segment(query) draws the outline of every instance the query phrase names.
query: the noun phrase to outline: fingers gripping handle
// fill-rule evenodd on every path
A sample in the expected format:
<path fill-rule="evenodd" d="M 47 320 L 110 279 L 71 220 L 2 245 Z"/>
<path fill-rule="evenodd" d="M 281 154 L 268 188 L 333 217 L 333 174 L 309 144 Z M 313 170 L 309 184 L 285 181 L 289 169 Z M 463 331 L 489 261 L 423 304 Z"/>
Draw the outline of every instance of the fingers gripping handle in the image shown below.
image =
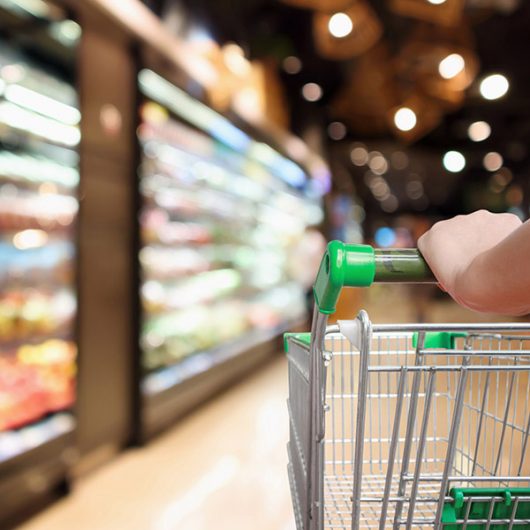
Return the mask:
<path fill-rule="evenodd" d="M 350 245 L 337 241 L 332 241 L 328 245 L 319 269 L 314 288 L 315 301 L 321 313 L 330 314 L 335 311 L 336 304 L 343 287 L 368 287 L 374 282 L 400 282 L 423 283 L 436 283 L 435 278 L 424 260 L 416 249 L 375 250 L 369 245 Z"/>

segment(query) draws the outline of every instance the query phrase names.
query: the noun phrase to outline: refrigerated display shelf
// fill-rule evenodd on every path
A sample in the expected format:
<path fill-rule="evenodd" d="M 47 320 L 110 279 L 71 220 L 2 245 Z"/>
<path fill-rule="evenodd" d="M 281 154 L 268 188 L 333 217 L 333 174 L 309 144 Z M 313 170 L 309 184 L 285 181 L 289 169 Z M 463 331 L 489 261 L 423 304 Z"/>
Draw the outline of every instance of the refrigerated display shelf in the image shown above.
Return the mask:
<path fill-rule="evenodd" d="M 250 248 L 248 239 L 246 235 L 252 228 L 247 226 L 245 230 L 221 231 L 219 224 L 215 224 L 210 221 L 203 222 L 191 221 L 184 222 L 170 219 L 167 213 L 163 216 L 161 210 L 147 209 L 142 217 L 143 226 L 141 233 L 143 242 L 147 247 L 164 250 L 170 248 L 176 248 L 197 251 L 207 251 L 210 247 L 215 248 L 219 247 Z"/>
<path fill-rule="evenodd" d="M 71 342 L 73 339 L 70 323 L 64 324 L 64 329 L 44 334 L 32 335 L 24 338 L 8 340 L 0 339 L 0 357 L 3 355 L 8 355 L 17 350 L 23 346 L 37 346 L 51 340 L 59 340 L 67 342 Z"/>
<path fill-rule="evenodd" d="M 196 198 L 202 196 L 211 197 L 232 204 L 240 204 L 260 206 L 265 203 L 273 204 L 275 200 L 292 213 L 298 215 L 305 212 L 306 203 L 295 190 L 269 190 L 259 183 L 247 177 L 246 181 L 234 171 L 222 170 L 226 175 L 227 182 L 222 184 L 218 181 L 209 180 L 195 176 L 191 179 L 178 179 L 173 176 L 164 175 L 160 168 L 155 167 L 148 169 L 144 163 L 141 172 L 143 176 L 142 185 L 142 191 L 146 196 L 156 202 L 157 196 L 161 190 L 168 190 L 179 195 L 193 205 L 198 202 Z M 221 170 L 216 164 L 210 163 L 209 172 L 217 173 Z M 186 171 L 192 175 L 192 170 L 187 166 Z M 260 193 L 255 193 L 257 188 Z"/>
<path fill-rule="evenodd" d="M 6 132 L 12 133 L 13 130 L 23 138 L 27 138 L 31 140 L 38 140 L 65 147 L 76 147 L 80 144 L 81 135 L 78 127 L 57 122 L 53 119 L 38 115 L 35 112 L 5 101 L 0 101 L 0 127 L 4 127 Z"/>
<path fill-rule="evenodd" d="M 160 281 L 153 279 L 146 279 L 143 283 L 141 289 L 141 299 L 147 319 L 164 311 L 173 312 L 216 302 L 238 301 L 247 305 L 255 303 L 257 298 L 274 289 L 279 289 L 293 284 L 276 271 L 269 269 L 270 273 L 268 278 L 266 267 L 259 271 L 251 271 L 255 276 L 247 277 L 235 268 L 222 268 L 187 276 L 172 280 Z M 297 307 L 298 300 L 293 299 L 293 310 Z M 208 274 L 208 282 L 204 277 Z M 217 284 L 209 283 L 217 280 Z"/>
<path fill-rule="evenodd" d="M 0 477 L 3 471 L 7 471 L 9 467 L 17 465 L 16 459 L 21 456 L 65 435 L 74 431 L 75 427 L 75 419 L 71 414 L 65 413 L 54 413 L 41 421 L 19 429 L 0 432 Z"/>
<path fill-rule="evenodd" d="M 20 516 L 40 506 L 40 502 L 55 499 L 65 494 L 69 489 L 69 470 L 77 454 L 75 448 L 75 421 L 72 415 L 63 413 L 53 415 L 39 423 L 19 430 L 0 434 L 0 528 L 15 528 L 20 521 Z"/>
<path fill-rule="evenodd" d="M 30 137 L 12 129 L 0 125 L 0 146 L 2 150 L 2 157 L 8 156 L 8 160 L 2 159 L 0 167 L 2 167 L 7 176 L 12 175 L 13 179 L 24 180 L 30 182 L 52 182 L 70 189 L 77 188 L 77 184 L 72 183 L 73 179 L 79 180 L 79 176 L 72 175 L 71 170 L 78 172 L 76 168 L 79 161 L 79 156 L 77 152 L 77 146 L 62 146 L 48 142 L 43 138 Z M 38 171 L 36 164 L 42 162 L 42 172 Z M 55 165 L 63 167 L 59 170 Z M 55 167 L 56 173 L 52 172 Z"/>
<path fill-rule="evenodd" d="M 235 357 L 242 352 L 248 350 L 257 345 L 268 341 L 272 339 L 280 333 L 279 329 L 271 330 L 254 331 L 227 343 L 205 351 L 197 352 L 182 360 L 177 364 L 163 368 L 145 376 L 142 385 L 142 390 L 145 394 L 150 395 L 161 393 L 199 374 L 208 370 L 214 366 L 224 362 L 231 357 Z"/>
<path fill-rule="evenodd" d="M 285 282 L 287 278 L 282 275 L 281 267 L 274 263 L 270 263 L 266 266 L 255 265 L 251 262 L 247 264 L 226 262 L 216 264 L 209 261 L 207 270 L 195 269 L 187 269 L 178 271 L 178 275 L 172 277 L 166 276 L 159 277 L 153 274 L 146 275 L 141 291 L 143 300 L 148 304 L 153 303 L 159 308 L 165 307 L 172 310 L 206 302 L 238 296 L 247 299 L 254 295 L 277 286 Z"/>
<path fill-rule="evenodd" d="M 64 14 L 58 6 L 44 2 L 1 0 L 0 9 L 0 166 L 0 528 L 9 528 L 13 517 L 36 506 L 41 498 L 54 495 L 56 488 L 64 488 L 73 455 L 75 421 L 72 411 L 75 399 L 77 347 L 75 343 L 76 294 L 75 289 L 75 221 L 78 212 L 79 156 L 77 150 L 80 139 L 80 112 L 77 106 L 77 91 L 73 85 L 75 29 L 81 29 L 75 22 L 61 19 Z M 65 38 L 69 29 L 72 39 Z"/>
<path fill-rule="evenodd" d="M 45 277 L 47 281 L 63 285 L 69 282 L 70 276 L 65 280 L 62 274 L 64 268 L 72 269 L 75 248 L 73 242 L 65 239 L 49 242 L 44 246 L 37 246 L 24 249 L 20 249 L 14 246 L 11 240 L 8 244 L 0 239 L 0 251 L 5 259 L 0 265 L 0 282 L 4 279 L 15 280 L 19 283 L 24 283 L 28 284 L 39 281 L 41 277 Z"/>
<path fill-rule="evenodd" d="M 77 213 L 77 202 L 72 195 L 63 195 L 55 192 L 52 184 L 42 184 L 37 192 L 30 192 L 18 188 L 16 193 L 11 194 L 5 190 L 0 197 L 0 211 L 6 211 L 14 215 L 38 217 L 52 220 L 59 219 L 63 216 L 67 215 L 71 217 Z"/>
<path fill-rule="evenodd" d="M 248 160 L 264 166 L 269 174 L 269 180 L 276 185 L 302 186 L 306 184 L 307 177 L 303 170 L 295 163 L 279 153 L 270 146 L 252 138 L 232 123 L 228 119 L 194 98 L 153 71 L 148 69 L 144 69 L 139 72 L 138 78 L 140 89 L 145 96 L 163 107 L 158 111 L 154 109 L 144 113 L 144 119 L 154 114 L 155 120 L 165 113 L 171 112 L 185 122 L 190 124 L 226 146 L 232 151 L 225 156 L 232 161 L 237 159 L 238 155 L 244 155 Z M 175 135 L 182 141 L 181 135 Z M 175 124 L 174 129 L 179 126 Z"/>
<path fill-rule="evenodd" d="M 224 160 L 214 157 L 209 159 L 196 155 L 188 155 L 188 160 L 175 160 L 175 156 L 171 161 L 166 160 L 162 161 L 151 158 L 152 154 L 145 153 L 149 146 L 144 144 L 144 160 L 139 171 L 144 175 L 146 189 L 154 185 L 155 189 L 167 187 L 169 189 L 174 188 L 192 191 L 207 187 L 212 190 L 225 194 L 235 199 L 260 203 L 274 196 L 289 198 L 293 205 L 303 205 L 304 201 L 296 190 L 290 189 L 285 185 L 277 186 L 271 186 L 275 181 L 271 181 L 269 176 L 265 181 L 258 171 L 258 176 L 242 176 L 248 169 L 227 166 Z M 176 147 L 166 145 L 165 148 L 178 152 Z M 251 175 L 256 172 L 252 169 Z"/>
<path fill-rule="evenodd" d="M 306 314 L 303 290 L 290 271 L 291 248 L 310 223 L 319 222 L 322 212 L 318 199 L 311 196 L 308 177 L 301 167 L 271 147 L 251 137 L 221 115 L 197 101 L 150 70 L 140 70 L 138 87 L 145 98 L 140 108 L 140 124 L 137 128 L 141 159 L 138 173 L 141 202 L 140 223 L 140 372 L 141 386 L 139 403 L 142 409 L 139 436 L 161 427 L 182 410 L 191 408 L 203 391 L 205 395 L 213 389 L 263 356 L 280 333 Z M 224 273 L 233 280 L 224 285 L 217 277 Z"/>
<path fill-rule="evenodd" d="M 75 403 L 77 348 L 75 341 L 76 296 L 75 291 L 75 220 L 78 214 L 77 187 L 79 183 L 79 156 L 76 151 L 80 136 L 76 89 L 66 80 L 68 64 L 63 64 L 57 40 L 51 66 L 45 62 L 46 53 L 54 47 L 40 37 L 54 26 L 56 31 L 61 22 L 26 18 L 21 8 L 13 10 L 24 24 L 24 32 L 3 31 L 0 46 L 0 384 L 0 527 L 5 528 L 9 518 L 66 482 L 67 470 L 72 458 L 75 421 L 71 411 Z M 5 15 L 6 0 L 0 7 L 0 19 Z M 19 2 L 31 9 L 30 2 Z"/>
<path fill-rule="evenodd" d="M 176 144 L 157 142 L 154 137 L 147 141 L 140 142 L 145 154 L 140 170 L 143 175 L 152 175 L 151 180 L 155 182 L 157 187 L 164 187 L 188 190 L 201 190 L 204 186 L 239 200 L 251 201 L 257 204 L 267 201 L 274 197 L 289 198 L 296 210 L 305 209 L 307 199 L 298 189 L 290 187 L 285 183 L 267 173 L 262 166 L 254 162 L 250 165 L 247 159 L 233 152 L 229 153 L 233 159 L 227 159 L 226 149 L 218 152 L 210 149 L 211 153 L 192 153 L 184 151 Z M 188 129 L 187 136 L 196 136 L 204 140 L 202 134 Z M 168 158 L 167 151 L 173 155 Z M 233 164 L 234 159 L 241 162 Z M 176 122 L 171 122 L 171 126 Z"/>
<path fill-rule="evenodd" d="M 74 295 L 70 290 L 63 288 L 51 291 L 49 285 L 37 292 L 35 284 L 27 288 L 18 289 L 12 284 L 16 283 L 12 279 L 7 286 L 0 293 L 0 350 L 3 343 L 29 340 L 33 337 L 38 340 L 42 337 L 61 335 L 67 333 L 66 328 L 72 329 L 76 308 L 76 303 Z"/>
<path fill-rule="evenodd" d="M 2 162 L 0 159 L 0 186 L 6 184 L 13 184 L 25 192 L 32 192 L 37 193 L 42 189 L 42 185 L 51 186 L 55 186 L 59 193 L 67 192 L 71 195 L 77 186 L 79 178 L 77 172 L 73 172 L 72 177 L 65 177 L 62 179 L 49 177 L 50 169 L 46 167 L 46 160 L 35 160 L 39 167 L 40 175 L 24 173 L 21 171 L 9 170 L 1 166 Z M 59 174 L 58 168 L 53 168 L 53 171 Z M 65 170 L 65 166 L 57 166 Z"/>
<path fill-rule="evenodd" d="M 6 430 L 20 427 L 39 420 L 48 414 L 61 410 L 69 409 L 74 404 L 76 368 L 76 348 L 73 342 L 54 338 L 35 344 L 24 344 L 13 350 L 0 352 L 0 432 Z"/>
<path fill-rule="evenodd" d="M 244 336 L 276 330 L 285 322 L 297 315 L 304 315 L 305 307 L 302 299 L 296 300 L 298 294 L 293 292 L 293 285 L 285 284 L 251 297 L 236 299 L 227 299 L 214 304 L 189 306 L 173 312 L 162 312 L 156 316 L 152 314 L 144 318 L 144 330 L 141 341 L 144 352 L 143 366 L 146 372 L 154 372 L 170 365 L 178 372 L 181 363 L 197 354 L 207 354 L 215 358 L 219 348 L 227 344 L 232 345 Z M 280 298 L 288 297 L 290 302 L 287 306 Z"/>
<path fill-rule="evenodd" d="M 236 259 L 230 260 L 205 260 L 197 260 L 192 263 L 176 265 L 172 264 L 162 265 L 153 268 L 149 266 L 145 268 L 148 273 L 145 277 L 145 282 L 152 282 L 153 286 L 162 287 L 168 290 L 167 296 L 174 299 L 178 292 L 188 293 L 192 291 L 197 294 L 196 302 L 200 302 L 204 299 L 213 299 L 233 293 L 251 294 L 261 291 L 269 286 L 279 283 L 279 278 L 273 282 L 269 282 L 264 286 L 253 281 L 254 277 L 259 273 L 261 269 L 253 268 L 251 263 L 242 263 Z M 211 280 L 219 280 L 219 284 L 212 286 Z M 211 292 L 207 291 L 211 285 Z"/>
<path fill-rule="evenodd" d="M 180 190 L 169 189 L 163 194 L 159 192 L 152 195 L 148 193 L 144 193 L 144 197 L 147 206 L 154 205 L 165 210 L 179 219 L 193 219 L 204 218 L 224 222 L 235 228 L 238 226 L 243 228 L 251 224 L 255 223 L 255 211 L 251 205 L 243 205 L 236 200 L 232 200 L 228 203 L 219 195 L 207 194 L 203 191 L 196 194 L 188 191 L 184 193 Z"/>
<path fill-rule="evenodd" d="M 196 191 L 202 189 L 206 186 L 211 190 L 235 200 L 243 200 L 258 203 L 268 198 L 276 196 L 290 196 L 295 201 L 299 201 L 300 197 L 296 191 L 288 188 L 270 188 L 266 183 L 241 175 L 241 170 L 232 169 L 224 166 L 222 161 L 207 160 L 197 156 L 186 165 L 161 166 L 153 162 L 141 164 L 141 172 L 145 175 L 153 175 L 145 184 L 145 189 L 154 184 L 157 188 L 162 187 L 179 189 L 189 191 Z M 207 177 L 207 172 L 211 174 Z"/>
<path fill-rule="evenodd" d="M 137 426 L 136 440 L 141 444 L 164 429 L 190 410 L 227 386 L 240 380 L 251 370 L 268 359 L 275 353 L 281 350 L 279 336 L 286 330 L 299 329 L 306 324 L 305 319 L 288 321 L 274 329 L 250 333 L 236 342 L 219 347 L 219 356 L 212 356 L 205 352 L 204 356 L 189 359 L 185 374 L 181 373 L 174 367 L 169 367 L 156 374 L 150 374 L 142 383 L 141 390 L 142 396 L 140 422 Z"/>
<path fill-rule="evenodd" d="M 75 215 L 68 214 L 60 217 L 56 215 L 43 216 L 35 215 L 38 212 L 26 213 L 22 213 L 13 208 L 9 212 L 7 208 L 3 209 L 0 208 L 0 230 L 5 232 L 0 237 L 1 240 L 14 243 L 15 248 L 20 240 L 20 244 L 21 250 L 27 250 L 27 248 L 36 248 L 54 240 L 69 240 L 71 233 L 71 225 L 74 223 Z"/>
<path fill-rule="evenodd" d="M 272 192 L 279 193 L 278 189 L 269 187 L 264 183 L 252 180 L 239 174 L 239 170 L 227 167 L 224 161 L 219 160 L 215 163 L 200 156 L 187 154 L 187 159 L 181 160 L 179 166 L 174 159 L 171 163 L 166 160 L 162 162 L 155 159 L 149 159 L 142 164 L 142 173 L 147 174 L 156 174 L 157 184 L 164 184 L 170 187 L 177 187 L 187 189 L 195 189 L 205 185 L 239 199 L 243 198 L 257 202 L 261 201 Z M 170 144 L 159 144 L 160 149 L 170 149 L 178 152 L 178 148 Z"/>

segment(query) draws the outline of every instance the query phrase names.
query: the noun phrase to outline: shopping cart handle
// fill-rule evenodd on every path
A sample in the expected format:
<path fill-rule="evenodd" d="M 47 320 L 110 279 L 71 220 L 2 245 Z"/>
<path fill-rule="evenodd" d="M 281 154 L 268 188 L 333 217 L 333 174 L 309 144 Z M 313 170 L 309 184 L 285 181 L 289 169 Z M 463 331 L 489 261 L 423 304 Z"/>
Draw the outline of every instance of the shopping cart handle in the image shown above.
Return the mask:
<path fill-rule="evenodd" d="M 335 311 L 336 304 L 343 287 L 367 287 L 376 282 L 419 283 L 436 283 L 436 280 L 427 264 L 417 249 L 375 249 L 368 245 L 351 245 L 338 241 L 332 241 L 328 245 L 320 266 L 314 286 L 315 301 L 321 313 L 331 314 Z"/>

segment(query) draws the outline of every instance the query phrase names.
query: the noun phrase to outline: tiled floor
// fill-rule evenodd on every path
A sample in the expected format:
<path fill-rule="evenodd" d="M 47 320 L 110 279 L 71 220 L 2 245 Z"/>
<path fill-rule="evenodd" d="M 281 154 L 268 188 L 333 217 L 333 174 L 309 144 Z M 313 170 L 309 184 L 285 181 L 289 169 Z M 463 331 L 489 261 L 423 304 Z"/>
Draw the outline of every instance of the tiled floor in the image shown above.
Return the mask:
<path fill-rule="evenodd" d="M 286 409 L 287 383 L 287 366 L 284 358 L 280 356 L 269 365 L 183 421 L 171 431 L 155 440 L 144 448 L 129 451 L 77 484 L 72 494 L 23 526 L 21 530 L 283 530 L 295 530 L 286 471 L 286 448 L 288 420 Z"/>

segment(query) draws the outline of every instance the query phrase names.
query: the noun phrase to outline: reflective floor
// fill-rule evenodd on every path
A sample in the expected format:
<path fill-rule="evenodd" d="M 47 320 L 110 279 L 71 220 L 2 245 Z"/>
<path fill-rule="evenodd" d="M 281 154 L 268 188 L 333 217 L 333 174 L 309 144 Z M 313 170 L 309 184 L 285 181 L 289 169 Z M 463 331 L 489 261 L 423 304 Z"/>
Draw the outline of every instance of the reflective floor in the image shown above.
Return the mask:
<path fill-rule="evenodd" d="M 288 419 L 286 409 L 287 385 L 287 365 L 283 356 L 279 356 L 271 364 L 184 420 L 175 428 L 143 448 L 129 451 L 77 483 L 72 494 L 20 528 L 26 530 L 282 530 L 295 530 L 286 471 L 286 448 Z"/>

